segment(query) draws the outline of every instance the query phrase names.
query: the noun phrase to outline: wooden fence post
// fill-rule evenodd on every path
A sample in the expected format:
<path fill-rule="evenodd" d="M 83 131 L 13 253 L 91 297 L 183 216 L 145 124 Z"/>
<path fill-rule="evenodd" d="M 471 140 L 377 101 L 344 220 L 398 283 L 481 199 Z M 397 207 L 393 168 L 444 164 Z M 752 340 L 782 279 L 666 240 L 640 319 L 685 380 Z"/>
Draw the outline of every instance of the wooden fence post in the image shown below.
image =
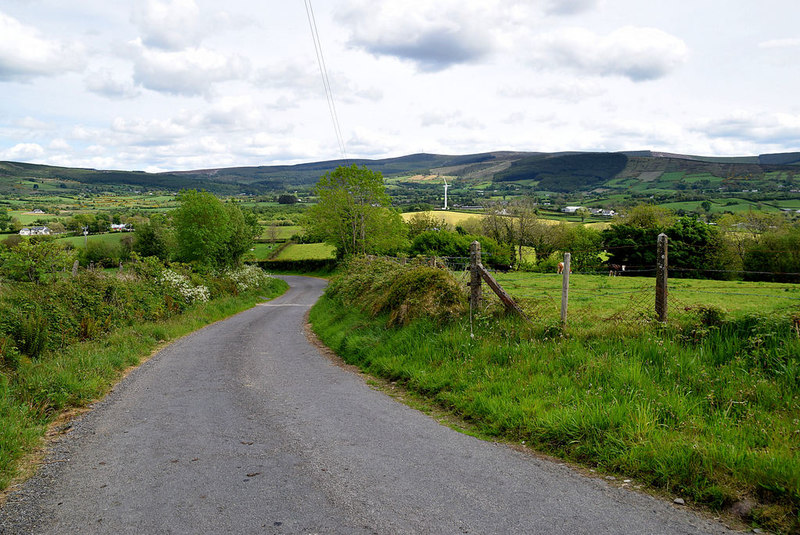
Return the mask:
<path fill-rule="evenodd" d="M 481 264 L 481 247 L 479 241 L 473 241 L 470 246 L 470 303 L 472 310 L 479 310 L 482 299 L 482 285 L 481 276 L 478 268 Z"/>
<path fill-rule="evenodd" d="M 566 323 L 568 304 L 569 282 L 570 269 L 571 253 L 565 253 L 563 264 L 564 264 L 562 274 L 563 278 L 562 283 L 561 315 L 561 320 L 562 324 Z"/>
<path fill-rule="evenodd" d="M 657 265 L 656 282 L 656 286 L 655 309 L 657 317 L 660 322 L 667 322 L 668 316 L 668 239 L 666 234 L 661 233 L 658 237 Z"/>

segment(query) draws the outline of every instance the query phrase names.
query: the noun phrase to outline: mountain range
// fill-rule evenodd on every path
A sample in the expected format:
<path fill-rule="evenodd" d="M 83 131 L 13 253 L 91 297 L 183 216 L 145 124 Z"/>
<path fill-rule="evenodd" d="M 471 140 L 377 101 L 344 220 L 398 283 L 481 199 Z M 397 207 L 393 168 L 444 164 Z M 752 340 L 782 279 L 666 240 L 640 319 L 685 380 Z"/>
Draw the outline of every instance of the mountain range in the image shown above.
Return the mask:
<path fill-rule="evenodd" d="M 554 153 L 501 151 L 464 155 L 413 154 L 395 158 L 335 160 L 289 165 L 219 168 L 160 173 L 72 168 L 17 162 L 0 162 L 0 193 L 22 192 L 39 183 L 48 185 L 47 190 L 54 188 L 71 190 L 85 188 L 94 189 L 127 187 L 136 190 L 155 189 L 173 191 L 184 189 L 205 189 L 219 194 L 264 193 L 307 187 L 317 182 L 320 176 L 338 166 L 355 164 L 379 171 L 387 178 L 406 177 L 417 175 L 444 175 L 466 183 L 516 183 L 532 187 L 537 190 L 568 193 L 626 188 L 643 184 L 654 187 L 662 183 L 675 185 L 684 182 L 694 183 L 704 180 L 713 185 L 749 180 L 754 183 L 779 180 L 787 186 L 800 181 L 800 152 L 738 157 L 711 157 L 677 154 L 645 150 L 621 152 L 562 152 Z"/>

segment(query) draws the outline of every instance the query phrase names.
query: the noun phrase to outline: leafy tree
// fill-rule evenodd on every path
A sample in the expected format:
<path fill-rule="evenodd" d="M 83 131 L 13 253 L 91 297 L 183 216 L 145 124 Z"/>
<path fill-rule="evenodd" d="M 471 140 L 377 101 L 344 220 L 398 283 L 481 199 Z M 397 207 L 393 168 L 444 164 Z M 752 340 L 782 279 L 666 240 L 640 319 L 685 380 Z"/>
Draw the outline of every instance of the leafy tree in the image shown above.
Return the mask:
<path fill-rule="evenodd" d="M 603 250 L 602 236 L 600 232 L 592 228 L 582 225 L 564 225 L 560 233 L 564 242 L 558 248 L 571 253 L 571 268 L 576 271 L 587 271 L 599 269 L 602 263 L 600 258 L 600 254 Z"/>
<path fill-rule="evenodd" d="M 483 221 L 483 233 L 501 243 L 509 244 L 517 252 L 519 263 L 523 262 L 524 255 L 523 250 L 524 246 L 532 245 L 539 221 L 535 206 L 531 198 L 521 198 L 503 205 L 496 205 L 490 206 Z"/>
<path fill-rule="evenodd" d="M 0 231 L 3 231 L 10 227 L 12 218 L 8 213 L 6 208 L 2 207 L 0 209 Z"/>
<path fill-rule="evenodd" d="M 757 242 L 753 242 L 745 252 L 743 266 L 745 270 L 751 272 L 744 275 L 747 280 L 764 280 L 778 282 L 800 282 L 800 239 L 800 228 L 787 226 L 782 228 L 777 228 L 763 234 Z"/>
<path fill-rule="evenodd" d="M 205 191 L 188 190 L 181 192 L 179 199 L 180 205 L 173 213 L 173 223 L 175 230 L 177 260 L 212 267 L 229 267 L 239 263 L 243 254 L 249 249 L 259 232 L 257 221 L 254 216 L 245 217 L 239 206 L 234 203 L 225 204 L 212 194 Z"/>
<path fill-rule="evenodd" d="M 323 176 L 314 190 L 319 202 L 310 208 L 307 222 L 309 234 L 320 236 L 328 243 L 336 247 L 338 257 L 343 257 L 356 254 L 373 253 L 389 253 L 404 249 L 407 243 L 405 238 L 406 228 L 399 214 L 390 207 L 390 197 L 386 193 L 381 173 L 372 171 L 364 167 L 360 168 L 355 164 L 349 167 L 341 166 Z"/>
<path fill-rule="evenodd" d="M 670 276 L 683 277 L 720 277 L 723 273 L 715 272 L 723 268 L 723 254 L 722 240 L 717 228 L 709 225 L 693 217 L 682 217 L 666 228 L 653 223 L 652 219 L 640 220 L 650 226 L 640 226 L 629 224 L 614 224 L 609 228 L 602 231 L 603 241 L 610 255 L 609 262 L 627 266 L 629 270 L 655 269 L 657 252 L 657 238 L 660 233 L 665 233 L 669 240 L 669 267 L 675 270 Z"/>
<path fill-rule="evenodd" d="M 450 227 L 447 223 L 444 218 L 438 217 L 429 211 L 414 214 L 407 222 L 408 228 L 408 236 L 411 240 L 423 232 L 431 230 L 450 230 Z"/>
<path fill-rule="evenodd" d="M 133 250 L 142 257 L 155 256 L 164 261 L 169 260 L 171 252 L 174 247 L 174 237 L 163 216 L 159 215 L 154 215 L 149 222 L 144 222 L 139 224 L 136 230 L 133 245 Z"/>
<path fill-rule="evenodd" d="M 618 214 L 614 219 L 614 223 L 628 225 L 644 229 L 648 229 L 665 228 L 671 226 L 676 220 L 674 213 L 670 209 L 648 204 L 640 204 Z"/>
<path fill-rule="evenodd" d="M 282 204 L 294 204 L 298 202 L 298 198 L 294 195 L 290 194 L 283 194 L 278 197 L 277 203 Z"/>

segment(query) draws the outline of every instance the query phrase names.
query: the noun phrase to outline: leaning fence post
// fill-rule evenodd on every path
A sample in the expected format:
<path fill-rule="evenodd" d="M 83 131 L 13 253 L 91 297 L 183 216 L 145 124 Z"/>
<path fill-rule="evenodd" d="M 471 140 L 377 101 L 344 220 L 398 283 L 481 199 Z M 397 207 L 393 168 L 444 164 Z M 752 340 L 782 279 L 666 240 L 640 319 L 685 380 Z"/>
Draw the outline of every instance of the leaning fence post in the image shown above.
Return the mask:
<path fill-rule="evenodd" d="M 481 277 L 478 267 L 481 263 L 481 247 L 479 241 L 473 241 L 470 246 L 470 305 L 473 310 L 478 310 L 481 305 L 482 294 Z"/>
<path fill-rule="evenodd" d="M 565 253 L 563 264 L 564 264 L 562 274 L 563 278 L 562 287 L 561 312 L 561 322 L 566 324 L 568 303 L 569 283 L 571 253 Z"/>
<path fill-rule="evenodd" d="M 666 322 L 668 318 L 668 237 L 663 233 L 658 236 L 657 264 L 655 309 L 657 317 L 660 322 Z"/>

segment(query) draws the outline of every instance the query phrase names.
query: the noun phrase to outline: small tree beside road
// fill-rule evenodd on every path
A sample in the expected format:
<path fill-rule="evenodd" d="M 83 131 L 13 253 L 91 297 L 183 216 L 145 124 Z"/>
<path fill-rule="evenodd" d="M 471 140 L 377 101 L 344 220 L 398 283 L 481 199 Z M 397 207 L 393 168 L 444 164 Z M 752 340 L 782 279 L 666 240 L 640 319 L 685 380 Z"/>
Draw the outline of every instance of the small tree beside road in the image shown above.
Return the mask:
<path fill-rule="evenodd" d="M 309 216 L 307 222 L 307 232 L 323 238 L 325 242 L 336 247 L 338 257 L 370 253 L 393 253 L 406 246 L 406 228 L 399 214 L 390 207 L 391 199 L 385 191 L 382 174 L 354 164 L 348 167 L 341 166 L 323 176 L 314 190 L 319 202 L 309 210 Z"/>

